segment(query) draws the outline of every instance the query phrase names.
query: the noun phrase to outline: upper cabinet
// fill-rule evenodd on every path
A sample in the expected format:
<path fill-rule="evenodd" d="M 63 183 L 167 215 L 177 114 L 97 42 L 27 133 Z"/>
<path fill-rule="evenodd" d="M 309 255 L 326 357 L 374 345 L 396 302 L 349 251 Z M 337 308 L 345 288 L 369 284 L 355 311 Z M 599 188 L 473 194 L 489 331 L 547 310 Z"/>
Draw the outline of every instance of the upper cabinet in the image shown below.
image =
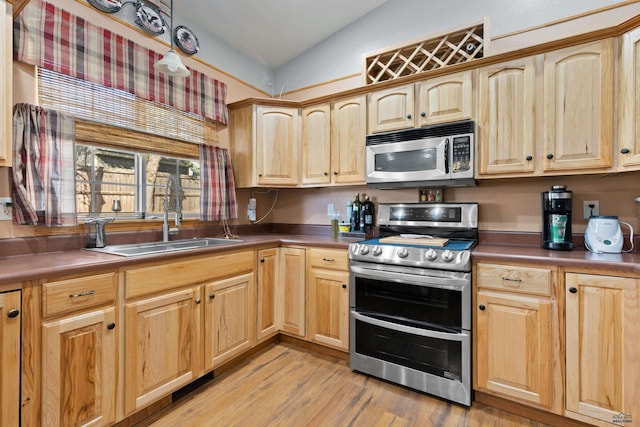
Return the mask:
<path fill-rule="evenodd" d="M 0 101 L 0 166 L 12 166 L 12 105 L 13 101 L 12 90 L 12 62 L 13 54 L 12 33 L 13 31 L 12 4 L 4 1 L 0 0 L 0 85 L 2 85 L 4 95 L 2 101 Z"/>
<path fill-rule="evenodd" d="M 365 150 L 366 128 L 366 99 L 364 95 L 352 97 L 338 100 L 332 104 L 331 117 L 331 159 L 333 184 L 365 184 Z"/>
<path fill-rule="evenodd" d="M 299 158 L 300 124 L 298 108 L 251 105 L 230 112 L 231 155 L 234 168 L 235 185 L 240 188 L 266 186 L 270 187 L 289 186 L 297 186 L 299 179 Z"/>
<path fill-rule="evenodd" d="M 579 169 L 605 169 L 612 166 L 613 135 L 613 77 L 614 61 L 613 38 L 545 53 L 544 63 L 544 171 L 567 171 Z"/>
<path fill-rule="evenodd" d="M 390 131 L 414 127 L 414 84 L 373 92 L 368 94 L 367 98 L 368 120 L 368 133 L 373 133 Z"/>
<path fill-rule="evenodd" d="M 636 118 L 640 117 L 640 61 L 640 28 L 625 34 L 622 38 L 622 46 L 619 67 L 619 107 L 618 114 L 620 126 L 618 136 L 618 170 L 640 170 L 640 121 Z"/>
<path fill-rule="evenodd" d="M 472 70 L 442 76 L 426 80 L 416 84 L 417 107 L 416 109 L 417 117 L 417 125 L 422 126 L 468 119 L 472 118 Z"/>
<path fill-rule="evenodd" d="M 327 185 L 331 183 L 331 134 L 330 103 L 322 104 L 303 108 L 301 113 L 302 123 L 302 185 Z"/>
<path fill-rule="evenodd" d="M 477 121 L 478 143 L 478 176 L 509 174 L 526 175 L 534 172 L 535 112 L 536 79 L 535 58 L 527 57 L 482 68 L 478 75 L 478 117 Z"/>

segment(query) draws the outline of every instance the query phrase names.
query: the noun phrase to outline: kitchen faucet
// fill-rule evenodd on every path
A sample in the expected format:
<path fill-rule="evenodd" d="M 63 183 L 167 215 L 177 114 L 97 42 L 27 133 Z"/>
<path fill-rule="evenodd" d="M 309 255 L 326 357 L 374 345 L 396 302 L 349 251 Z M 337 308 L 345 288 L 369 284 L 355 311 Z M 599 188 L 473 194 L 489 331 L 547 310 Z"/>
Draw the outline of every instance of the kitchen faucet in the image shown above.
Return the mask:
<path fill-rule="evenodd" d="M 95 240 L 91 239 L 87 247 L 104 248 L 106 245 L 106 239 L 105 226 L 106 224 L 115 220 L 115 218 L 93 218 L 86 221 L 85 220 L 85 224 L 95 223 L 96 229 Z"/>
<path fill-rule="evenodd" d="M 173 174 L 168 177 L 165 188 L 164 201 L 164 205 L 163 234 L 163 242 L 169 242 L 169 234 L 177 234 L 178 228 L 182 223 L 182 202 L 181 198 L 182 190 L 178 178 Z M 168 223 L 169 203 L 169 188 L 173 184 L 175 191 L 175 219 L 174 221 L 175 227 L 170 229 Z"/>

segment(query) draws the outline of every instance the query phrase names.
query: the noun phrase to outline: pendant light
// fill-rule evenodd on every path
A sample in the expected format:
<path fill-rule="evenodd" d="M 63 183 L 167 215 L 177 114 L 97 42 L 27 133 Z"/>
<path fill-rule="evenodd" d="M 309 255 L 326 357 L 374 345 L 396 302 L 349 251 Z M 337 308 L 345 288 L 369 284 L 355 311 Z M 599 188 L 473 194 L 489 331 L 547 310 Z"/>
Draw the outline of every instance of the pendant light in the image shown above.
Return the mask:
<path fill-rule="evenodd" d="M 161 60 L 157 61 L 154 65 L 154 69 L 158 72 L 171 76 L 178 77 L 186 77 L 191 73 L 182 62 L 179 55 L 175 52 L 173 44 L 173 0 L 171 0 L 170 7 L 170 11 L 171 15 L 170 20 L 170 33 L 171 47 Z"/>

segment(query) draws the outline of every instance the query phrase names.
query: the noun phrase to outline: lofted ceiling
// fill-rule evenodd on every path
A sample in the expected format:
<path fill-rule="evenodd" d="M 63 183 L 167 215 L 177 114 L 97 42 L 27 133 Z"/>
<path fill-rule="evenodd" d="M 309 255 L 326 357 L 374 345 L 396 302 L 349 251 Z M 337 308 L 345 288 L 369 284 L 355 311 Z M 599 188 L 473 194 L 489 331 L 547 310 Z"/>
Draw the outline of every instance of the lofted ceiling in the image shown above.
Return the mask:
<path fill-rule="evenodd" d="M 388 0 L 202 0 L 178 0 L 174 2 L 175 16 L 180 16 L 220 38 L 236 49 L 272 69 L 277 69 L 321 41 L 385 3 Z M 206 34 L 197 34 L 201 40 L 206 39 Z"/>

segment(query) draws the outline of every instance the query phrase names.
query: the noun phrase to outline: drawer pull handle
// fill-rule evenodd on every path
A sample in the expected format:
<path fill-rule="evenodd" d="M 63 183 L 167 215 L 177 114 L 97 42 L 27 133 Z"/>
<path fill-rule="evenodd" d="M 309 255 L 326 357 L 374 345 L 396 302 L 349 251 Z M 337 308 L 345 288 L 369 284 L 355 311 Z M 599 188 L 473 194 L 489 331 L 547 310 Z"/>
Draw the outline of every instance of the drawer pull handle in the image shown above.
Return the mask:
<path fill-rule="evenodd" d="M 83 292 L 84 293 L 70 294 L 69 296 L 70 298 L 74 298 L 90 296 L 95 294 L 95 290 L 89 290 L 91 291 Z"/>
<path fill-rule="evenodd" d="M 20 312 L 18 311 L 20 310 L 13 308 L 15 309 L 10 309 L 7 314 L 8 317 L 10 318 L 14 318 L 18 316 Z"/>
<path fill-rule="evenodd" d="M 331 258 L 323 258 L 323 261 L 328 262 L 335 262 L 335 259 Z"/>
<path fill-rule="evenodd" d="M 502 279 L 505 285 L 505 286 L 509 286 L 517 288 L 520 287 L 521 283 L 522 283 L 522 279 L 516 279 L 505 277 L 502 278 Z"/>

